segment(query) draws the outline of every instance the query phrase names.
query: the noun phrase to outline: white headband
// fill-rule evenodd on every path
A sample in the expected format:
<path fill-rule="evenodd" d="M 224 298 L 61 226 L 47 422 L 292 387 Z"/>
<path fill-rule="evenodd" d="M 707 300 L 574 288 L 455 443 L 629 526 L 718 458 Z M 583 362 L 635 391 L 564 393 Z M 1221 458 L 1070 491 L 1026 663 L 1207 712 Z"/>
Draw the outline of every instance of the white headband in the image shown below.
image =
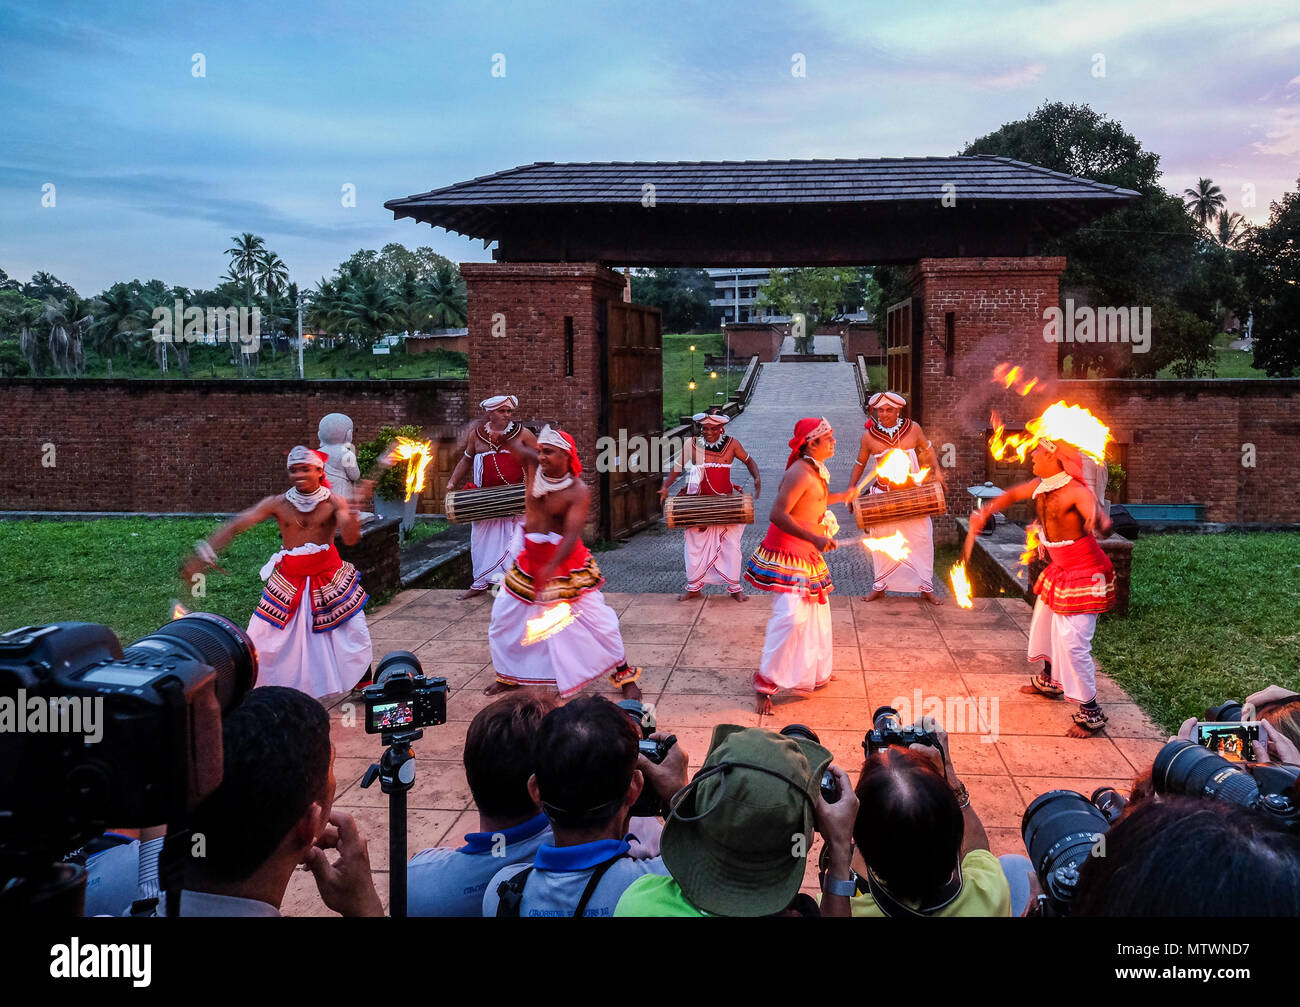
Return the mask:
<path fill-rule="evenodd" d="M 516 396 L 512 395 L 497 395 L 485 399 L 480 402 L 480 406 L 488 411 L 493 411 L 508 405 L 512 408 L 517 408 L 518 404 L 518 400 Z"/>
<path fill-rule="evenodd" d="M 709 424 L 724 425 L 730 421 L 730 417 L 723 414 L 707 413 L 700 415 L 699 422 Z"/>
<path fill-rule="evenodd" d="M 539 444 L 545 444 L 559 449 L 567 453 L 571 450 L 570 444 L 555 430 L 548 424 L 543 427 L 537 438 Z"/>
<path fill-rule="evenodd" d="M 869 407 L 874 407 L 883 401 L 896 407 L 901 409 L 906 405 L 906 401 L 902 396 L 890 391 L 885 391 L 877 393 L 870 398 L 868 403 Z"/>
<path fill-rule="evenodd" d="M 296 464 L 308 464 L 324 469 L 324 462 L 320 453 L 301 445 L 297 445 L 291 449 L 287 458 L 286 467 L 290 467 Z"/>

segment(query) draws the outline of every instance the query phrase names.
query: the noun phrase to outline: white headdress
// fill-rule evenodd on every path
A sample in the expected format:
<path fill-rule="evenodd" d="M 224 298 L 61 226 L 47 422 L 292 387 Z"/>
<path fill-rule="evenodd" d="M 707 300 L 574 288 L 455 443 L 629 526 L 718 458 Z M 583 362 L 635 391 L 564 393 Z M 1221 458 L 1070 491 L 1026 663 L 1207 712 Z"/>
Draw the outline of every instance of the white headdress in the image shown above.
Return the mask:
<path fill-rule="evenodd" d="M 508 405 L 512 408 L 517 408 L 518 404 L 518 400 L 516 396 L 512 395 L 496 395 L 485 399 L 480 402 L 480 406 L 487 411 L 493 411 Z"/>

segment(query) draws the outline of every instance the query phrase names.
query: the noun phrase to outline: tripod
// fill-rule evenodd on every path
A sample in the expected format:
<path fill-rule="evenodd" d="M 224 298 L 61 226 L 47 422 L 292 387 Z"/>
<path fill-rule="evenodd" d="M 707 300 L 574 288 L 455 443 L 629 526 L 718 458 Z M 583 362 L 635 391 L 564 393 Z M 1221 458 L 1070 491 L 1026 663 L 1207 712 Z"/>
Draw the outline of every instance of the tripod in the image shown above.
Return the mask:
<path fill-rule="evenodd" d="M 363 776 L 360 787 L 368 788 L 378 779 L 383 793 L 389 795 L 389 909 L 391 918 L 405 918 L 407 914 L 407 791 L 412 787 L 415 775 L 415 759 L 410 747 L 411 743 L 423 737 L 423 730 L 415 730 L 381 734 L 381 742 L 389 746 L 378 763 L 372 763 Z"/>

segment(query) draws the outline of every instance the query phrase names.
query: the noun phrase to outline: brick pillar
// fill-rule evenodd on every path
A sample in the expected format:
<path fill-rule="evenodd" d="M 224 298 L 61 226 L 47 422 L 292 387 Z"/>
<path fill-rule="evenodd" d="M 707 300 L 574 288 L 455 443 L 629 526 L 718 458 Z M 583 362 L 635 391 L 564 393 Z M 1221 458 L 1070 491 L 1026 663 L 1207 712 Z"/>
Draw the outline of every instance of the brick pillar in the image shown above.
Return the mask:
<path fill-rule="evenodd" d="M 993 369 L 1002 361 L 1010 361 L 1046 383 L 1057 378 L 1057 345 L 1043 339 L 1045 309 L 1059 305 L 1058 281 L 1066 265 L 1065 257 L 930 258 L 918 261 L 908 276 L 913 296 L 922 300 L 921 422 L 942 462 L 949 444 L 955 465 L 944 470 L 950 489 L 948 515 L 934 520 L 937 541 L 952 543 L 959 537 L 953 514 L 968 514 L 971 502 L 965 487 L 985 482 L 987 469 L 986 433 L 991 409 L 996 409 L 1009 428 L 1020 426 L 1042 409 L 1041 395 L 1026 399 L 991 383 Z M 952 313 L 953 346 L 946 352 L 947 314 Z"/>
<path fill-rule="evenodd" d="M 591 508 L 584 536 L 591 540 L 599 535 L 600 483 L 595 468 L 600 423 L 606 407 L 602 399 L 602 373 L 607 351 L 602 342 L 608 317 L 606 305 L 623 299 L 625 280 L 623 275 L 598 263 L 463 263 L 460 267 L 468 293 L 469 386 L 472 412 L 483 398 L 496 394 L 515 394 L 519 399 L 518 417 L 528 423 L 553 423 L 574 437 L 584 468 L 583 477 L 591 489 Z"/>

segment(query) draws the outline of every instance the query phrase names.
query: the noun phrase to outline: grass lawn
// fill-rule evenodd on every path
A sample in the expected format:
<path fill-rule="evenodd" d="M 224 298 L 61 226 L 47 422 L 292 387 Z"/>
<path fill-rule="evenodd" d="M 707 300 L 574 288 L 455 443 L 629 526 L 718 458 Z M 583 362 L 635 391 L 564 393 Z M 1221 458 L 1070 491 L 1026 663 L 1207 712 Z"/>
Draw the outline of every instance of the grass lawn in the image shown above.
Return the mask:
<path fill-rule="evenodd" d="M 704 367 L 705 354 L 726 355 L 725 340 L 721 334 L 672 334 L 663 336 L 663 421 L 665 430 L 677 425 L 681 416 L 703 411 L 711 404 L 725 404 L 743 377 L 748 358 L 733 358 L 733 366 L 729 373 L 725 367 L 716 368 L 717 379 L 710 378 L 711 369 Z M 697 386 L 694 392 L 694 410 L 691 409 L 692 395 L 689 385 L 692 375 L 691 345 L 695 345 L 694 376 Z"/>
<path fill-rule="evenodd" d="M 449 522 L 438 520 L 423 520 L 417 519 L 410 532 L 407 533 L 401 544 L 403 548 L 440 533 L 450 527 Z"/>

